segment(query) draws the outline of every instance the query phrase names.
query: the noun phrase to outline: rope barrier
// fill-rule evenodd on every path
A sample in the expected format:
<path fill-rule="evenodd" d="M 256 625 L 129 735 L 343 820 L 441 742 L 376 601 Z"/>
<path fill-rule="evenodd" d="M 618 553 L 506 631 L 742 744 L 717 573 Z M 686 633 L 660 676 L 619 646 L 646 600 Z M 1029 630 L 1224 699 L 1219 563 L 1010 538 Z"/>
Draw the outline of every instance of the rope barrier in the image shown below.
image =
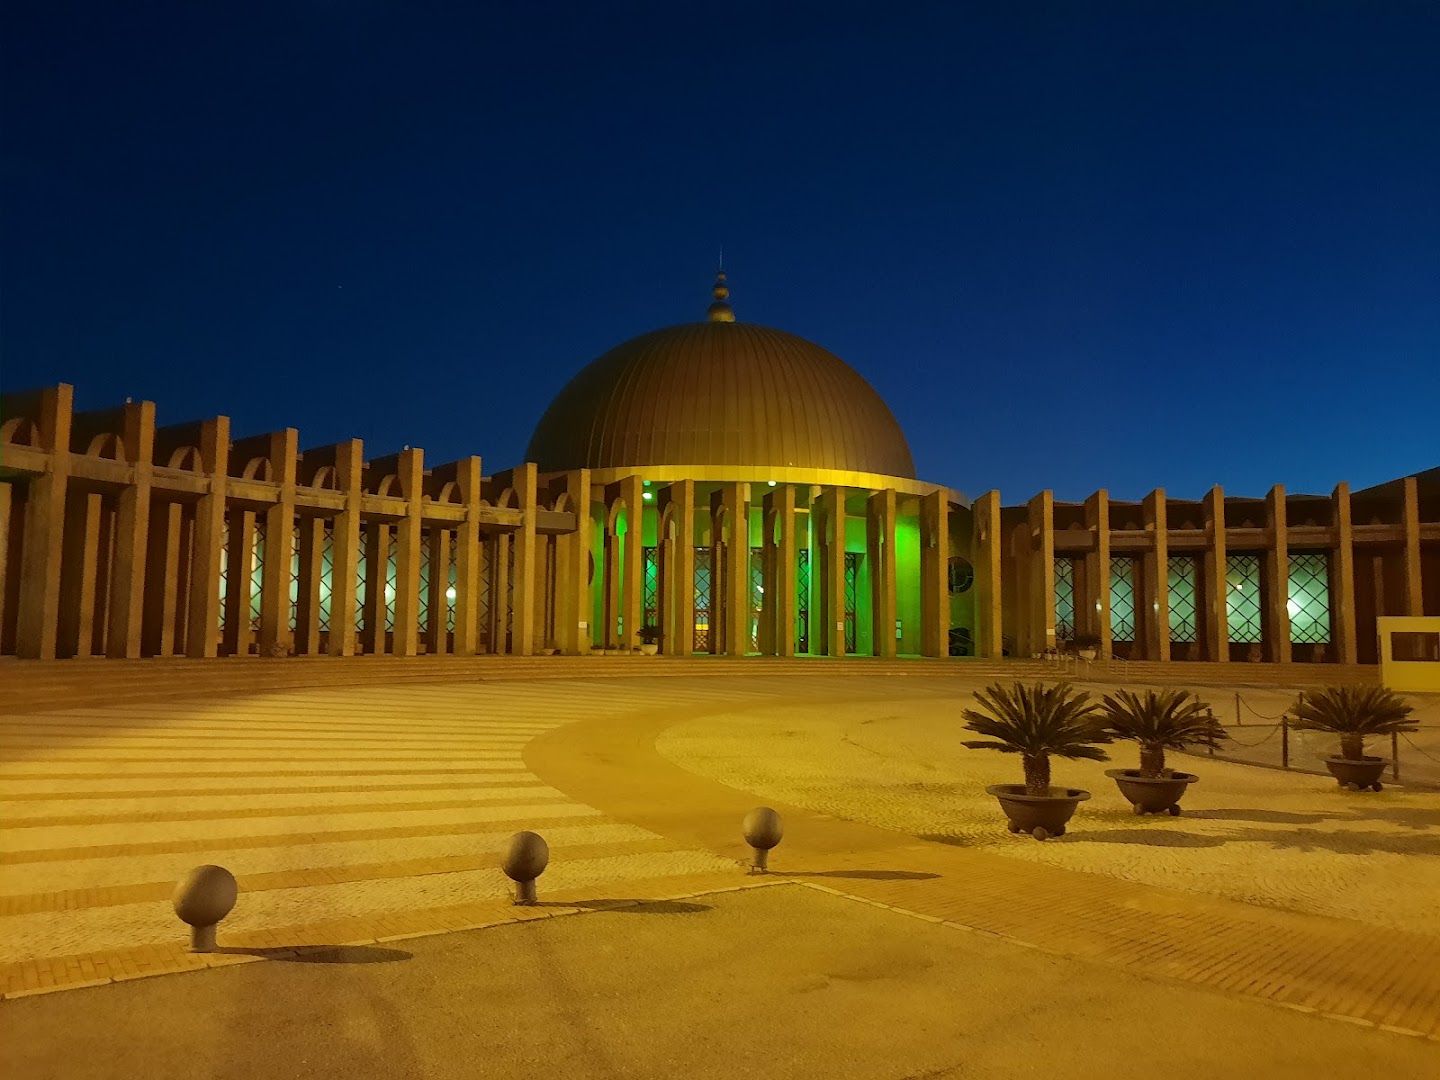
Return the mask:
<path fill-rule="evenodd" d="M 1436 761 L 1440 761 L 1440 757 L 1430 753 L 1413 742 L 1409 735 L 1402 733 L 1405 740 L 1415 751 L 1426 757 Z"/>

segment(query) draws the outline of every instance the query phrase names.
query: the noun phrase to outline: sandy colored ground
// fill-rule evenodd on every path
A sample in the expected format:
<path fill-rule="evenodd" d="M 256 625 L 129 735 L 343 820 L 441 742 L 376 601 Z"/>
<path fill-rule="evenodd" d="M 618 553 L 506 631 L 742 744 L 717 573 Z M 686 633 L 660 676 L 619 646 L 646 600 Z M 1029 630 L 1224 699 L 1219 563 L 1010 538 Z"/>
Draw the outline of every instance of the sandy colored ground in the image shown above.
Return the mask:
<path fill-rule="evenodd" d="M 887 700 L 812 707 L 793 702 L 681 722 L 666 730 L 656 744 L 662 755 L 684 768 L 741 789 L 841 817 L 1032 861 L 1155 885 L 1440 936 L 1440 793 L 1388 787 L 1381 794 L 1340 791 L 1330 777 L 1281 772 L 1201 757 L 1176 757 L 1171 764 L 1202 776 L 1186 795 L 1180 819 L 1136 818 L 1103 770 L 1137 764 L 1136 748 L 1122 742 L 1111 747 L 1112 765 L 1056 760 L 1055 781 L 1091 790 L 1065 837 L 1042 843 L 1009 834 L 986 784 L 1020 782 L 1018 758 L 964 748 L 959 696 L 901 682 Z"/>

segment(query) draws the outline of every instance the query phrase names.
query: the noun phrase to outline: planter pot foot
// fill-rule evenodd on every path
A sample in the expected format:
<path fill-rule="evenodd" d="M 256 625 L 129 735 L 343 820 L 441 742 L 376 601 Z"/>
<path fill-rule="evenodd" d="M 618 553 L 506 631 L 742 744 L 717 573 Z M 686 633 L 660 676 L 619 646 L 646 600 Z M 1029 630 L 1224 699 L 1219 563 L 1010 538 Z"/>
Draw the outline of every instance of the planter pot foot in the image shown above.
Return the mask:
<path fill-rule="evenodd" d="M 1181 808 L 1177 805 L 1172 805 L 1166 809 L 1168 809 L 1168 813 L 1172 816 L 1180 816 L 1181 812 Z"/>
<path fill-rule="evenodd" d="M 1037 827 L 1032 830 L 1032 835 L 1036 840 L 1043 841 L 1049 838 L 1051 834 L 1049 831 L 1042 827 Z"/>

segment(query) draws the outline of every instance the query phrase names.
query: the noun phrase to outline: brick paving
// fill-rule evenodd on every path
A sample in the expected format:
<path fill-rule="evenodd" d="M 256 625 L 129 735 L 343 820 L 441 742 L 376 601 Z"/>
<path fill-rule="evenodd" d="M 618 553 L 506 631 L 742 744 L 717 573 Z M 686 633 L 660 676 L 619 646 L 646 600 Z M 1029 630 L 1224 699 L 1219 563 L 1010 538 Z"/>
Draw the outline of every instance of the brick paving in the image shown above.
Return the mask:
<path fill-rule="evenodd" d="M 789 880 L 969 932 L 1404 1032 L 1440 1036 L 1440 938 L 1136 883 L 939 843 L 769 799 L 786 816 L 787 836 L 767 877 L 745 878 L 738 819 L 761 799 L 679 768 L 656 751 L 656 738 L 679 720 L 721 712 L 771 709 L 788 701 L 887 701 L 902 687 L 956 693 L 966 682 L 929 668 L 904 684 L 842 672 L 800 678 L 788 671 L 731 677 L 565 679 L 484 683 L 460 680 L 304 690 L 194 702 L 90 704 L 13 711 L 0 722 L 6 757 L 0 772 L 0 990 L 8 996 L 261 960 L 271 951 L 392 940 Z M 197 860 L 227 864 L 241 877 L 242 903 L 221 929 L 222 952 L 201 957 L 185 952 L 183 929 L 168 910 L 168 883 Z M 541 880 L 542 907 L 515 908 L 495 863 L 505 835 L 539 822 L 554 845 L 552 867 Z M 370 815 L 389 822 L 345 829 Z"/>

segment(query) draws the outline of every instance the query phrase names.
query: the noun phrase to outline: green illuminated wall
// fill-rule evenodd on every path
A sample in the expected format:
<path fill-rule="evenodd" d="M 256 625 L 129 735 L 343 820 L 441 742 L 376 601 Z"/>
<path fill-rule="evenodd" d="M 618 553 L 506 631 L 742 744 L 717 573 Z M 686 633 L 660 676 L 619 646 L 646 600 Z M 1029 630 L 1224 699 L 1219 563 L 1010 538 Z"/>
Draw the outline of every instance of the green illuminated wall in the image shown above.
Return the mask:
<path fill-rule="evenodd" d="M 897 642 L 897 653 L 915 655 L 921 652 L 921 575 L 920 570 L 921 554 L 919 516 L 900 513 L 897 517 L 895 543 L 896 565 L 896 616 L 902 623 L 902 636 Z"/>

